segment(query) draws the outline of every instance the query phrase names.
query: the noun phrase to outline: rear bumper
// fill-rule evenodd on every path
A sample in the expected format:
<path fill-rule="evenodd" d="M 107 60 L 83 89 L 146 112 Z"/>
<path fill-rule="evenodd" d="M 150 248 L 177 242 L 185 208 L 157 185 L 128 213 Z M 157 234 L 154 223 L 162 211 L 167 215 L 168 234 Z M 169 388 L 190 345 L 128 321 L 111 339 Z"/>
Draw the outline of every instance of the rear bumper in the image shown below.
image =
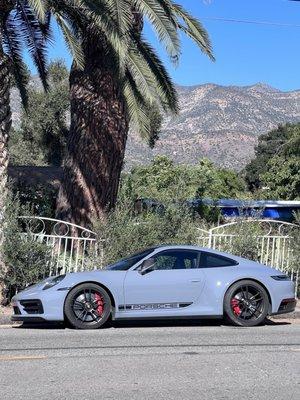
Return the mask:
<path fill-rule="evenodd" d="M 295 311 L 297 300 L 296 298 L 286 298 L 288 299 L 283 299 L 281 302 L 277 312 L 271 314 L 274 315 L 285 314 L 290 313 Z"/>

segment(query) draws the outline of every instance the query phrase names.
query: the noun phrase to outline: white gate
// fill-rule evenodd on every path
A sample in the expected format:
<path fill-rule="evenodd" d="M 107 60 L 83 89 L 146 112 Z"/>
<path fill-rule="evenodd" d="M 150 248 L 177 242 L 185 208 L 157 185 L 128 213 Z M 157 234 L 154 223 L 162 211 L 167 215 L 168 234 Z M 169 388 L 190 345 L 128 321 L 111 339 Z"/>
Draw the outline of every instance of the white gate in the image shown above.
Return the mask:
<path fill-rule="evenodd" d="M 296 283 L 296 288 L 299 283 L 299 267 L 300 260 L 298 259 L 300 250 L 300 226 L 295 224 L 273 220 L 260 220 L 251 219 L 232 222 L 212 228 L 207 231 L 199 229 L 198 245 L 211 248 L 222 251 L 232 252 L 234 254 L 245 256 L 242 252 L 242 247 L 247 253 L 247 249 L 251 254 L 251 258 L 265 264 L 276 268 L 289 275 Z"/>
<path fill-rule="evenodd" d="M 99 268 L 103 267 L 102 263 L 103 257 L 103 248 L 96 239 L 96 234 L 92 231 L 77 225 L 51 218 L 22 216 L 18 218 L 23 226 L 24 235 L 28 237 L 32 237 L 36 240 L 51 247 L 51 270 L 46 272 L 50 275 L 54 275 L 67 272 L 75 272 Z"/>

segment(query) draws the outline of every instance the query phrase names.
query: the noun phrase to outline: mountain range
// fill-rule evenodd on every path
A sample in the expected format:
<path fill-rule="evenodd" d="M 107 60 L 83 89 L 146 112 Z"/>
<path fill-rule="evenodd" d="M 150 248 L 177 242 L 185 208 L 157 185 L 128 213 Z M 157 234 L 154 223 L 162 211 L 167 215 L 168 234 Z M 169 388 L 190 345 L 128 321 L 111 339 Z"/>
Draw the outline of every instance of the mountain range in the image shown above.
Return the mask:
<path fill-rule="evenodd" d="M 135 165 L 148 163 L 155 155 L 162 154 L 167 155 L 176 162 L 193 164 L 203 157 L 207 157 L 221 166 L 238 170 L 242 169 L 254 155 L 254 148 L 260 135 L 265 133 L 279 125 L 289 122 L 294 123 L 300 121 L 300 90 L 284 92 L 262 83 L 249 86 L 222 86 L 215 84 L 208 84 L 192 86 L 178 86 L 180 113 L 175 116 L 165 116 L 160 137 L 153 150 L 148 147 L 133 129 L 129 137 L 127 145 L 125 164 L 127 169 Z M 12 98 L 13 120 L 17 126 L 20 116 L 20 99 L 15 89 L 12 89 Z M 39 85 L 35 79 L 31 82 L 34 86 Z"/>

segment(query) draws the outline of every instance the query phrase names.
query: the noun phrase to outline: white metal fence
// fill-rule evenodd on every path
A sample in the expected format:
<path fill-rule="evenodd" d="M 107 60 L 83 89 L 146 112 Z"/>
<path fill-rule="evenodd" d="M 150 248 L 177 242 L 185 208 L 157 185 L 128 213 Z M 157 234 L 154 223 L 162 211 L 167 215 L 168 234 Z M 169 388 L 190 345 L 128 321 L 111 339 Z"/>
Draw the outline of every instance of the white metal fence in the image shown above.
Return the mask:
<path fill-rule="evenodd" d="M 297 285 L 299 284 L 299 261 L 295 257 L 295 237 L 300 244 L 300 229 L 299 225 L 273 220 L 243 220 L 229 223 L 212 228 L 207 231 L 199 228 L 198 245 L 224 251 L 237 253 L 241 238 L 252 244 L 250 248 L 252 258 L 264 264 L 272 266 L 290 275 Z M 51 247 L 51 266 L 49 275 L 67 272 L 74 272 L 99 268 L 103 268 L 103 246 L 96 238 L 96 234 L 92 231 L 77 225 L 50 218 L 24 216 L 20 218 L 25 235 L 31 235 L 37 240 L 46 244 Z"/>
<path fill-rule="evenodd" d="M 250 243 L 249 250 L 252 258 L 266 265 L 272 266 L 281 271 L 290 275 L 292 279 L 296 282 L 296 288 L 299 284 L 299 275 L 300 261 L 298 258 L 300 247 L 296 255 L 296 245 L 300 246 L 300 229 L 299 225 L 275 220 L 254 220 L 249 219 L 232 222 L 212 228 L 207 231 L 199 229 L 198 245 L 211 248 L 222 251 L 238 253 L 241 247 L 247 250 L 246 242 Z M 243 237 L 244 243 L 240 242 Z"/>
<path fill-rule="evenodd" d="M 55 275 L 59 273 L 72 272 L 76 272 L 103 267 L 102 263 L 103 257 L 103 248 L 96 239 L 96 234 L 92 231 L 77 225 L 50 218 L 21 216 L 20 220 L 25 235 L 33 237 L 38 241 L 51 247 L 51 265 L 48 275 Z"/>

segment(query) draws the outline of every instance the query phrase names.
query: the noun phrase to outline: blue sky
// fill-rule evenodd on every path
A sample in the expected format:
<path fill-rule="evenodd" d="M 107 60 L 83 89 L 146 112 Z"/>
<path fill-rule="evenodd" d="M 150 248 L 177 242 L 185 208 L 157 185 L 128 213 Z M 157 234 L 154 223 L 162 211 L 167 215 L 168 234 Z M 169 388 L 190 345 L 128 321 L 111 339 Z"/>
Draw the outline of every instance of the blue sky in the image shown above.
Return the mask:
<path fill-rule="evenodd" d="M 182 55 L 179 65 L 176 69 L 170 64 L 162 49 L 158 44 L 154 34 L 147 25 L 144 32 L 148 38 L 159 50 L 160 55 L 164 59 L 174 81 L 181 85 L 191 85 L 211 82 L 226 85 L 249 85 L 258 82 L 263 82 L 283 90 L 291 90 L 300 89 L 300 3 L 286 0 L 176 0 L 201 20 L 208 31 L 213 45 L 216 62 L 213 63 L 205 57 L 191 41 L 184 37 L 182 39 Z M 58 32 L 56 31 L 57 44 L 49 52 L 49 58 L 65 58 L 70 65 L 69 57 Z M 208 18 L 217 18 L 272 22 L 299 26 L 279 26 L 237 23 L 211 20 Z"/>

